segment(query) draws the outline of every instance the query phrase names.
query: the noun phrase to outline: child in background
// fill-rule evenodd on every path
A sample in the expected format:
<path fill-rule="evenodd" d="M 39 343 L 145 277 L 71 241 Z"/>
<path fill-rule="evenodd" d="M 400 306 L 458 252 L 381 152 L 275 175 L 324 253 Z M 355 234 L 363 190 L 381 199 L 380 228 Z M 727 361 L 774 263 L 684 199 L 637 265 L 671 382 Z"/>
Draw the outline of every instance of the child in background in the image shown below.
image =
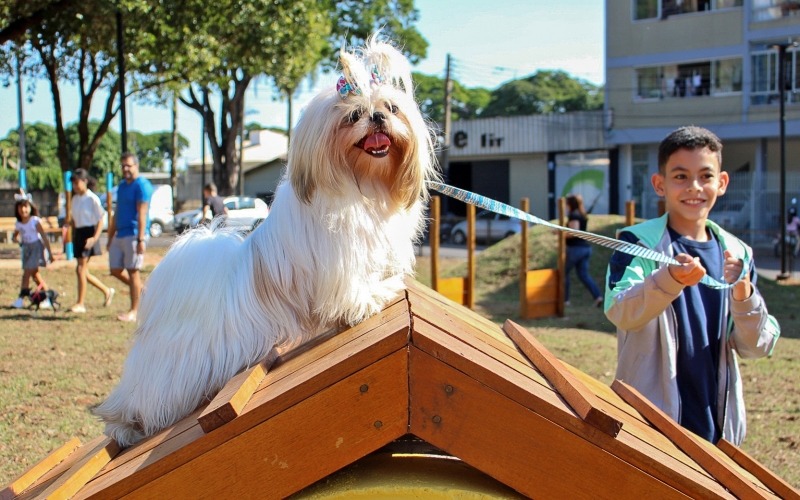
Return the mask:
<path fill-rule="evenodd" d="M 669 134 L 659 146 L 658 171 L 650 180 L 657 195 L 664 196 L 667 214 L 622 230 L 618 238 L 673 256 L 681 265 L 667 265 L 617 252 L 612 255 L 607 274 L 606 315 L 617 328 L 618 346 L 617 378 L 631 385 L 682 426 L 714 444 L 722 437 L 739 446 L 745 437 L 746 423 L 742 382 L 736 354 L 744 358 L 758 358 L 770 354 L 780 333 L 778 323 L 768 314 L 765 302 L 755 286 L 756 276 L 752 249 L 707 218 L 717 198 L 726 192 L 729 177 L 722 169 L 722 144 L 715 134 L 701 127 L 684 127 Z M 715 289 L 698 283 L 707 274 L 718 281 L 737 284 L 727 289 Z"/>
<path fill-rule="evenodd" d="M 46 266 L 45 247 L 47 251 L 47 259 L 51 262 L 53 261 L 49 242 L 39 218 L 37 208 L 27 197 L 16 202 L 15 207 L 15 216 L 17 220 L 13 237 L 14 242 L 21 241 L 23 274 L 19 298 L 12 304 L 12 308 L 20 308 L 24 306 L 23 299 L 30 296 L 30 280 L 31 278 L 45 291 L 48 287 L 39 273 L 39 266 Z M 40 307 L 50 307 L 49 300 L 42 303 Z"/>
<path fill-rule="evenodd" d="M 84 304 L 87 282 L 95 287 L 104 294 L 104 307 L 110 305 L 115 292 L 115 288 L 110 288 L 105 285 L 96 277 L 89 272 L 88 267 L 89 259 L 93 256 L 102 254 L 99 240 L 103 227 L 102 221 L 105 211 L 98 197 L 93 191 L 97 181 L 90 177 L 85 169 L 75 169 L 72 179 L 73 185 L 73 194 L 71 206 L 71 211 L 73 231 L 73 244 L 77 263 L 76 272 L 78 279 L 78 296 L 76 304 L 71 307 L 70 311 L 74 313 L 85 313 L 86 309 Z"/>

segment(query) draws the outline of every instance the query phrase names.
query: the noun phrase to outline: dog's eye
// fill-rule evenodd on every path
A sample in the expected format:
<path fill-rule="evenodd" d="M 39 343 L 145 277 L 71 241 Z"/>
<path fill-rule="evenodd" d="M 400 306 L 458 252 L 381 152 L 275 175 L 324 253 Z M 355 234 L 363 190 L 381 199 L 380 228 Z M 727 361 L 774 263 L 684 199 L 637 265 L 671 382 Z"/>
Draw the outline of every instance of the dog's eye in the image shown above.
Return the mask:
<path fill-rule="evenodd" d="M 398 112 L 398 107 L 390 103 L 386 105 L 388 106 L 387 107 L 392 114 L 397 114 Z"/>
<path fill-rule="evenodd" d="M 359 109 L 353 111 L 349 116 L 349 123 L 353 123 L 357 122 L 360 118 L 363 112 L 363 110 L 359 108 Z"/>

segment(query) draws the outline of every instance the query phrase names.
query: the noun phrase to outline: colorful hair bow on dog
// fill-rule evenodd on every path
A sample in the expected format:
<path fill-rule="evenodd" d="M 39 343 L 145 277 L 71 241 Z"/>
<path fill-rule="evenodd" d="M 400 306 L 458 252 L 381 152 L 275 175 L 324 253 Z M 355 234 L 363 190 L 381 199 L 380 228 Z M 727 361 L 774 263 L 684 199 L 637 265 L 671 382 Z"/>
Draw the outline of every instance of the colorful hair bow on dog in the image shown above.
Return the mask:
<path fill-rule="evenodd" d="M 342 99 L 346 99 L 351 92 L 354 95 L 361 95 L 361 91 L 355 82 L 349 82 L 344 76 L 340 76 L 336 86 L 337 91 Z"/>

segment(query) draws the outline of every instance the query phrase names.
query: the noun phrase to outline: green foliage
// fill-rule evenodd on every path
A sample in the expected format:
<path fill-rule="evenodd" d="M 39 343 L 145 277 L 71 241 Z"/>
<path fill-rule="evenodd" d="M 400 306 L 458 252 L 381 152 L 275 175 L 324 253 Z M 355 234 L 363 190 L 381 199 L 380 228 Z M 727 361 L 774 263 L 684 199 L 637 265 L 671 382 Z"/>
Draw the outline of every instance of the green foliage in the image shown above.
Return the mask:
<path fill-rule="evenodd" d="M 444 106 L 445 80 L 436 76 L 413 73 L 413 77 L 415 84 L 415 94 L 424 115 L 430 120 L 441 123 L 444 119 Z M 457 81 L 453 81 L 452 102 L 452 120 L 479 118 L 483 110 L 488 104 L 490 100 L 490 91 L 483 88 L 466 88 Z"/>
<path fill-rule="evenodd" d="M 482 113 L 482 117 L 529 115 L 534 114 L 566 113 L 564 112 L 602 109 L 603 103 L 602 89 L 590 83 L 569 76 L 565 71 L 538 71 L 534 75 L 507 83 L 491 92 L 491 100 Z"/>
<path fill-rule="evenodd" d="M 87 169 L 90 175 L 98 179 L 103 179 L 109 170 L 120 176 L 119 160 L 121 155 L 121 140 L 119 134 L 110 128 L 102 137 Z M 80 142 L 79 125 L 76 121 L 66 127 L 67 146 L 69 159 L 69 169 L 73 170 L 79 167 Z M 93 120 L 88 122 L 88 129 L 91 135 L 95 134 L 100 125 L 99 121 Z"/>
<path fill-rule="evenodd" d="M 131 150 L 138 155 L 140 162 L 140 170 L 147 172 L 161 172 L 165 171 L 164 162 L 170 160 L 172 152 L 172 132 L 157 132 L 149 134 L 143 134 L 139 132 L 133 132 L 134 141 Z M 178 134 L 178 157 L 189 145 L 189 141 L 185 136 Z"/>
<path fill-rule="evenodd" d="M 58 142 L 54 126 L 41 122 L 36 122 L 35 124 L 25 124 L 26 162 L 26 166 L 31 168 L 36 167 L 43 167 L 47 168 L 54 167 L 59 168 L 57 153 Z M 18 146 L 19 142 L 19 133 L 16 129 L 10 131 L 7 137 L 1 142 L 8 145 L 8 151 L 13 153 L 10 157 L 17 161 L 19 154 Z M 13 148 L 9 146 L 13 144 Z"/>
<path fill-rule="evenodd" d="M 286 135 L 287 132 L 285 128 L 270 126 L 265 126 L 257 122 L 251 122 L 245 125 L 245 139 L 249 139 L 249 133 L 253 131 L 268 130 L 282 134 Z"/>

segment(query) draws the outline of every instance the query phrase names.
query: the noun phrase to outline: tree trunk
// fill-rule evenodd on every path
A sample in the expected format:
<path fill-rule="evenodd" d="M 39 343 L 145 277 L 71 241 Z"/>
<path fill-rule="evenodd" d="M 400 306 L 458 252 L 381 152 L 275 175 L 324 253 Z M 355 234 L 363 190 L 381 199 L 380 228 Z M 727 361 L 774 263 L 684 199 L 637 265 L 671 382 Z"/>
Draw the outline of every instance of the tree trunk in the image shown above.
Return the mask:
<path fill-rule="evenodd" d="M 172 105 L 172 115 L 171 158 L 170 174 L 173 199 L 173 210 L 177 210 L 177 170 L 178 148 L 178 137 L 177 100 L 177 96 L 173 92 Z"/>
<path fill-rule="evenodd" d="M 56 61 L 48 56 L 42 45 L 36 42 L 35 36 L 32 40 L 34 46 L 39 53 L 42 62 L 47 74 L 53 99 L 55 123 L 57 138 L 57 155 L 62 172 L 66 172 L 70 170 L 67 142 L 63 120 L 63 116 L 57 72 Z"/>

